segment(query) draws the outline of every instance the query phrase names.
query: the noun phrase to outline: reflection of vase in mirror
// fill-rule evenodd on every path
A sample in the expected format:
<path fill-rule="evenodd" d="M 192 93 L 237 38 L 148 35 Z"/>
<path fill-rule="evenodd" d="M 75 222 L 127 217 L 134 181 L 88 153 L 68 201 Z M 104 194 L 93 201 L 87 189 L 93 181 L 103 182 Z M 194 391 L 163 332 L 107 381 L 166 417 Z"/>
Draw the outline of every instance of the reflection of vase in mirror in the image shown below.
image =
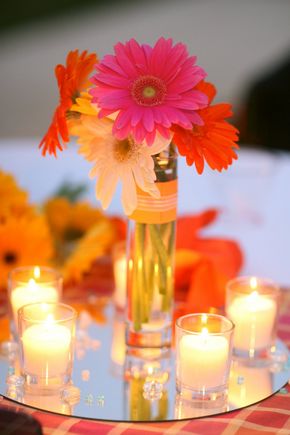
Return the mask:
<path fill-rule="evenodd" d="M 183 419 L 195 418 L 200 417 L 211 415 L 219 414 L 228 411 L 228 406 L 227 401 L 223 398 L 216 401 L 200 400 L 187 400 L 181 397 L 178 393 L 175 400 L 175 411 L 174 418 L 178 420 Z"/>
<path fill-rule="evenodd" d="M 273 393 L 272 384 L 272 375 L 268 367 L 251 367 L 240 364 L 236 361 L 235 361 L 231 370 L 229 386 L 229 400 L 230 404 L 237 408 L 249 405 L 257 402 L 269 396 Z"/>
<path fill-rule="evenodd" d="M 149 377 L 152 380 L 157 380 L 163 384 L 167 382 L 169 378 L 171 363 L 172 365 L 171 356 L 171 352 L 169 348 L 165 353 L 164 349 L 155 348 L 150 348 L 146 349 L 142 348 L 133 348 L 127 345 L 126 350 L 126 355 L 124 367 L 124 376 L 126 380 L 133 378 L 140 378 L 144 379 Z"/>
<path fill-rule="evenodd" d="M 147 421 L 166 420 L 168 417 L 168 386 L 171 358 L 170 352 L 165 356 L 157 348 L 153 354 L 153 349 L 147 349 L 147 355 L 142 348 L 139 355 L 136 349 L 132 353 L 132 348 L 128 347 L 127 350 L 124 369 L 125 380 L 124 385 L 125 388 L 124 393 L 125 413 L 124 418 L 134 421 L 142 420 Z"/>
<path fill-rule="evenodd" d="M 147 381 L 146 379 L 138 378 L 132 378 L 125 382 L 125 418 L 133 421 L 151 421 L 166 420 L 168 412 L 168 393 L 166 384 L 157 383 L 154 381 Z"/>
<path fill-rule="evenodd" d="M 112 371 L 113 375 L 119 376 L 123 375 L 123 369 L 125 358 L 126 351 L 125 338 L 125 322 L 123 314 L 115 311 L 113 323 L 112 341 L 111 348 L 111 353 Z"/>

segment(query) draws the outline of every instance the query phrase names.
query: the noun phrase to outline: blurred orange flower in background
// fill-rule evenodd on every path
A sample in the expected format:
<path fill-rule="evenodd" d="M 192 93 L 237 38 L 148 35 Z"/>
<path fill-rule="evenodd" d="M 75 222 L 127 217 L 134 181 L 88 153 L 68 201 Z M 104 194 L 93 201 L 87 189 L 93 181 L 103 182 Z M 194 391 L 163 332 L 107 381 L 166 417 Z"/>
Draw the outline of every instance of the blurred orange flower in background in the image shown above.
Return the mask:
<path fill-rule="evenodd" d="M 25 214 L 29 211 L 33 212 L 32 211 L 32 207 L 28 204 L 28 194 L 18 186 L 13 176 L 0 170 L 0 222 L 4 222 L 8 219 L 10 215 L 19 216 Z"/>
<path fill-rule="evenodd" d="M 220 104 L 211 105 L 197 112 L 204 121 L 204 125 L 193 125 L 191 130 L 186 130 L 174 124 L 172 129 L 174 133 L 173 141 L 177 146 L 178 150 L 181 155 L 186 157 L 187 164 L 190 166 L 194 163 L 197 171 L 199 174 L 203 173 L 205 160 L 211 169 L 220 171 L 228 168 L 237 157 L 235 150 L 239 148 L 236 142 L 238 139 L 238 130 L 225 120 L 232 116 L 231 104 L 225 103 L 218 103 Z M 216 88 L 210 83 L 202 82 L 195 87 L 209 97 L 209 103 L 211 103 L 216 93 Z"/>
<path fill-rule="evenodd" d="M 36 207 L 28 203 L 28 194 L 20 188 L 12 175 L 0 171 L 0 288 L 7 286 L 7 279 L 9 271 L 16 267 L 37 264 L 43 265 L 50 264 L 60 269 L 64 274 L 66 283 L 79 284 L 99 257 L 109 254 L 114 243 L 125 238 L 125 225 L 123 219 L 105 216 L 103 212 L 84 201 L 72 202 L 66 197 L 62 196 L 50 198 L 42 207 Z"/>
<path fill-rule="evenodd" d="M 24 216 L 20 218 L 12 217 L 4 223 L 0 223 L 0 288 L 6 287 L 8 274 L 10 270 L 16 267 L 35 264 L 46 265 L 52 259 L 53 253 L 53 241 L 46 221 L 43 216 Z"/>
<path fill-rule="evenodd" d="M 61 142 L 65 143 L 69 142 L 69 135 L 67 123 L 67 118 L 74 116 L 74 112 L 70 113 L 70 109 L 85 88 L 89 85 L 88 77 L 93 70 L 93 68 L 97 61 L 97 57 L 95 53 L 89 54 L 84 50 L 81 54 L 77 49 L 68 53 L 65 65 L 58 64 L 55 69 L 55 73 L 58 85 L 60 99 L 59 104 L 55 110 L 52 121 L 47 132 L 40 143 L 39 147 L 42 148 L 42 153 L 44 156 L 47 152 L 56 156 L 57 149 L 61 151 L 63 150 L 63 146 Z"/>
<path fill-rule="evenodd" d="M 178 315 L 194 312 L 207 312 L 221 308 L 224 304 L 225 300 L 225 289 L 227 281 L 237 275 L 243 263 L 243 255 L 238 243 L 232 240 L 220 238 L 208 238 L 199 236 L 199 231 L 215 221 L 218 215 L 217 210 L 212 209 L 196 215 L 186 216 L 180 217 L 177 221 L 176 268 L 175 273 L 175 294 L 176 300 L 180 302 Z"/>

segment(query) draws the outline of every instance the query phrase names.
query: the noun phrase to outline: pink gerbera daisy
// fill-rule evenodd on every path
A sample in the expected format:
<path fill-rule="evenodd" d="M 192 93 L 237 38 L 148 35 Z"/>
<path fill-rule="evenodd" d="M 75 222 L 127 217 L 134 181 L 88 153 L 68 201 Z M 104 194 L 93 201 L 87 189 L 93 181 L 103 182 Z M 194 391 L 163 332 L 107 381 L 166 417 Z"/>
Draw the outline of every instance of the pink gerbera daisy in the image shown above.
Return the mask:
<path fill-rule="evenodd" d="M 185 45 L 181 43 L 173 45 L 172 39 L 165 40 L 163 37 L 158 40 L 153 48 L 148 45 L 140 45 L 133 39 L 124 44 L 119 43 L 114 47 L 116 55 L 106 55 L 96 67 L 97 72 L 91 81 L 97 86 L 90 90 L 93 97 L 93 103 L 97 103 L 101 110 L 98 116 L 103 117 L 118 112 L 113 129 L 115 136 L 121 140 L 132 134 L 138 144 L 146 140 L 148 145 L 152 145 L 157 131 L 166 138 L 170 137 L 170 128 L 173 123 L 187 129 L 192 129 L 192 123 L 203 126 L 203 121 L 196 111 L 207 106 L 208 100 L 207 95 L 193 88 L 207 75 L 203 69 L 195 64 L 196 56 L 189 56 Z"/>

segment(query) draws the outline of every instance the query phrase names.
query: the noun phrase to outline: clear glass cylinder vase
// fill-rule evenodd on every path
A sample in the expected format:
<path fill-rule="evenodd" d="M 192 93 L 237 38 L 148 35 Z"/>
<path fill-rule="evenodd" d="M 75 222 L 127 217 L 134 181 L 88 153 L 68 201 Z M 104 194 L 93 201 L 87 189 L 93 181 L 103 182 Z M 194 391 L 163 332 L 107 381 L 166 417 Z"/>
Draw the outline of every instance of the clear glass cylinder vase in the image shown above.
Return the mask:
<path fill-rule="evenodd" d="M 127 242 L 127 316 L 126 339 L 127 345 L 139 348 L 169 348 L 171 344 L 172 322 L 174 290 L 175 231 L 176 227 L 177 192 L 177 158 L 174 150 L 171 146 L 167 151 L 154 156 L 156 181 L 160 194 L 160 198 L 155 198 L 142 191 L 138 191 L 138 204 L 137 209 L 129 219 Z"/>

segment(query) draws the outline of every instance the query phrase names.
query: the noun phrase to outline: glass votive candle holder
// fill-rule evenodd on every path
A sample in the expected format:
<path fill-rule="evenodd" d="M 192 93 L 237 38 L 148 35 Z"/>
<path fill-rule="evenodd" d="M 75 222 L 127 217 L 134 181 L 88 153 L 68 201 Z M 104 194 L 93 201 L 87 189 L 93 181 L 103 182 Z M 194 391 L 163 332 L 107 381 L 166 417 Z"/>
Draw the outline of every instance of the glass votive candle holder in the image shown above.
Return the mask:
<path fill-rule="evenodd" d="M 14 338 L 17 339 L 17 312 L 22 306 L 33 303 L 42 302 L 57 302 L 61 299 L 63 279 L 60 273 L 52 268 L 35 266 L 30 266 L 26 267 L 22 267 L 12 270 L 9 275 L 8 281 L 9 303 L 10 307 L 11 329 Z"/>
<path fill-rule="evenodd" d="M 254 277 L 238 277 L 228 282 L 226 290 L 226 311 L 227 315 L 235 325 L 234 343 L 234 347 L 233 351 L 235 356 L 254 360 L 257 359 L 264 359 L 271 353 L 271 348 L 275 345 L 279 300 L 279 287 L 271 280 Z"/>
<path fill-rule="evenodd" d="M 118 243 L 114 246 L 112 254 L 113 260 L 113 267 L 115 287 L 114 291 L 113 296 L 114 303 L 117 309 L 124 310 L 126 305 L 127 280 L 127 268 L 126 247 L 126 243 L 123 241 Z"/>
<path fill-rule="evenodd" d="M 176 324 L 176 388 L 181 397 L 192 400 L 201 401 L 207 400 L 212 402 L 226 400 L 231 362 L 232 348 L 232 341 L 234 326 L 230 320 L 220 315 L 212 314 L 198 313 L 183 316 L 177 319 Z"/>
<path fill-rule="evenodd" d="M 33 387 L 34 390 L 38 389 L 43 390 L 58 389 L 64 386 L 70 382 L 72 373 L 74 348 L 75 331 L 77 314 L 76 310 L 70 306 L 60 303 L 36 303 L 23 306 L 18 312 L 18 322 L 20 345 L 20 359 L 21 373 L 25 380 L 25 387 Z"/>

